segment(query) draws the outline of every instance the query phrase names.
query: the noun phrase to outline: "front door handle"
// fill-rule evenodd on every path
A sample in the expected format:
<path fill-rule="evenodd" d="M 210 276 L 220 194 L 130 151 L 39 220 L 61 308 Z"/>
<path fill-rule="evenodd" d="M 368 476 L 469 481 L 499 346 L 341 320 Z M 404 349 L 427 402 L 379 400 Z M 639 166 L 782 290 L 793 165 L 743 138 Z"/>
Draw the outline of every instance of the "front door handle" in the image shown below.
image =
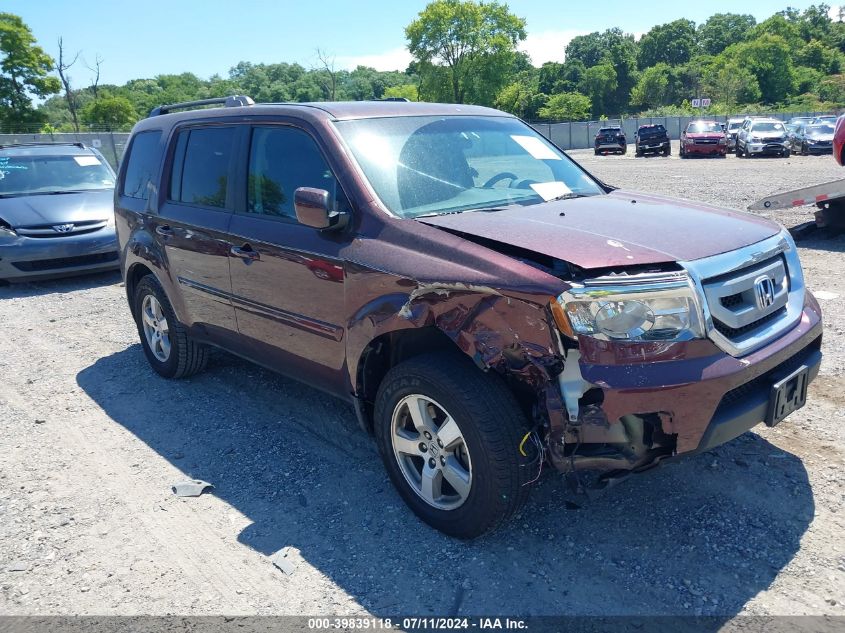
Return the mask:
<path fill-rule="evenodd" d="M 173 235 L 173 231 L 170 226 L 166 225 L 160 225 L 155 228 L 155 232 L 159 235 L 163 236 L 168 237 Z"/>
<path fill-rule="evenodd" d="M 242 259 L 246 262 L 260 260 L 260 255 L 258 251 L 253 250 L 249 244 L 246 244 L 241 247 L 232 246 L 229 253 L 234 256 Z"/>

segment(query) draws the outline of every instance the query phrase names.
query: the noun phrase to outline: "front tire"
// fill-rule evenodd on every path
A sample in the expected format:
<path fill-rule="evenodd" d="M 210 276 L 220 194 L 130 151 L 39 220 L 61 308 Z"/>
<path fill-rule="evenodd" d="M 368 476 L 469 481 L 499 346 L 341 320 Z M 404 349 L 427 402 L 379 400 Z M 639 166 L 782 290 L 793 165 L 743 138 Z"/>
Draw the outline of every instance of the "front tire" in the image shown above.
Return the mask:
<path fill-rule="evenodd" d="M 147 275 L 138 283 L 135 293 L 134 313 L 139 335 L 144 353 L 153 369 L 162 376 L 168 378 L 181 378 L 190 376 L 203 370 L 207 362 L 207 347 L 195 341 L 188 336 L 185 328 L 177 319 L 166 293 L 154 275 Z"/>
<path fill-rule="evenodd" d="M 527 428 L 526 419 L 513 396 L 496 375 L 483 373 L 461 354 L 439 352 L 416 357 L 401 363 L 390 370 L 380 385 L 375 404 L 374 429 L 379 450 L 391 480 L 404 500 L 417 516 L 436 529 L 458 538 L 474 538 L 497 527 L 520 509 L 528 498 L 528 482 L 540 464 L 528 464 L 517 449 Z"/>

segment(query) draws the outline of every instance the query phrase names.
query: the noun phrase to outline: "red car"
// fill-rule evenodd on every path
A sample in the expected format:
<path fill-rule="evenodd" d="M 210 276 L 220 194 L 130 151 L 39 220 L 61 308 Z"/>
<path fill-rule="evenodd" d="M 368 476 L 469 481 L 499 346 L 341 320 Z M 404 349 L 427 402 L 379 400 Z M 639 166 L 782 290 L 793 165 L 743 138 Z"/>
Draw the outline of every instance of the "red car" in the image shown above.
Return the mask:
<path fill-rule="evenodd" d="M 841 115 L 836 121 L 833 142 L 833 155 L 838 164 L 845 166 L 845 162 L 843 159 L 843 145 L 845 145 L 845 115 Z"/>
<path fill-rule="evenodd" d="M 727 138 L 725 132 L 719 123 L 714 121 L 699 121 L 690 122 L 682 133 L 680 140 L 680 158 L 687 158 L 692 155 L 715 156 L 725 157 L 727 150 Z"/>

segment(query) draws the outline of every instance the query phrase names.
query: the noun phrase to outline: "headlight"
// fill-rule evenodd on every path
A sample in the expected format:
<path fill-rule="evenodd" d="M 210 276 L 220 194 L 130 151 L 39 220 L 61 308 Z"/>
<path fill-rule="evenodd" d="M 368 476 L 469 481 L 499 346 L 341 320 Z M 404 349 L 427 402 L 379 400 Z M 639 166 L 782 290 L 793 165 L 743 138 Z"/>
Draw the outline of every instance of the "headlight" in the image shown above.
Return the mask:
<path fill-rule="evenodd" d="M 587 281 L 583 286 L 574 287 L 553 300 L 552 309 L 557 325 L 565 334 L 574 337 L 585 335 L 604 340 L 655 341 L 680 341 L 704 337 L 700 304 L 690 280 L 685 273 L 658 273 L 633 276 L 628 279 L 612 276 Z"/>
<path fill-rule="evenodd" d="M 727 139 L 723 137 L 718 140 L 718 144 L 723 145 L 727 143 Z"/>
<path fill-rule="evenodd" d="M 16 234 L 9 224 L 0 217 L 0 236 L 4 236 L 8 237 L 12 236 L 16 236 Z"/>

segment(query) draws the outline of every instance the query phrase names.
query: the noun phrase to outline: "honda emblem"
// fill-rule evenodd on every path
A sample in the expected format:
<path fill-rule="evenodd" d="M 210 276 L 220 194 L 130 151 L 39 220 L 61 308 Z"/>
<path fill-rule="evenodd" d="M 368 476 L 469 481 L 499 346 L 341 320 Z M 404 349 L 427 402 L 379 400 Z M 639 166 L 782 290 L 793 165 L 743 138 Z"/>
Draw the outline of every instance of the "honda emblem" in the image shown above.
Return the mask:
<path fill-rule="evenodd" d="M 773 280 L 769 277 L 764 275 L 757 278 L 754 283 L 755 300 L 757 308 L 762 311 L 768 308 L 774 303 L 775 297 L 775 289 Z"/>

